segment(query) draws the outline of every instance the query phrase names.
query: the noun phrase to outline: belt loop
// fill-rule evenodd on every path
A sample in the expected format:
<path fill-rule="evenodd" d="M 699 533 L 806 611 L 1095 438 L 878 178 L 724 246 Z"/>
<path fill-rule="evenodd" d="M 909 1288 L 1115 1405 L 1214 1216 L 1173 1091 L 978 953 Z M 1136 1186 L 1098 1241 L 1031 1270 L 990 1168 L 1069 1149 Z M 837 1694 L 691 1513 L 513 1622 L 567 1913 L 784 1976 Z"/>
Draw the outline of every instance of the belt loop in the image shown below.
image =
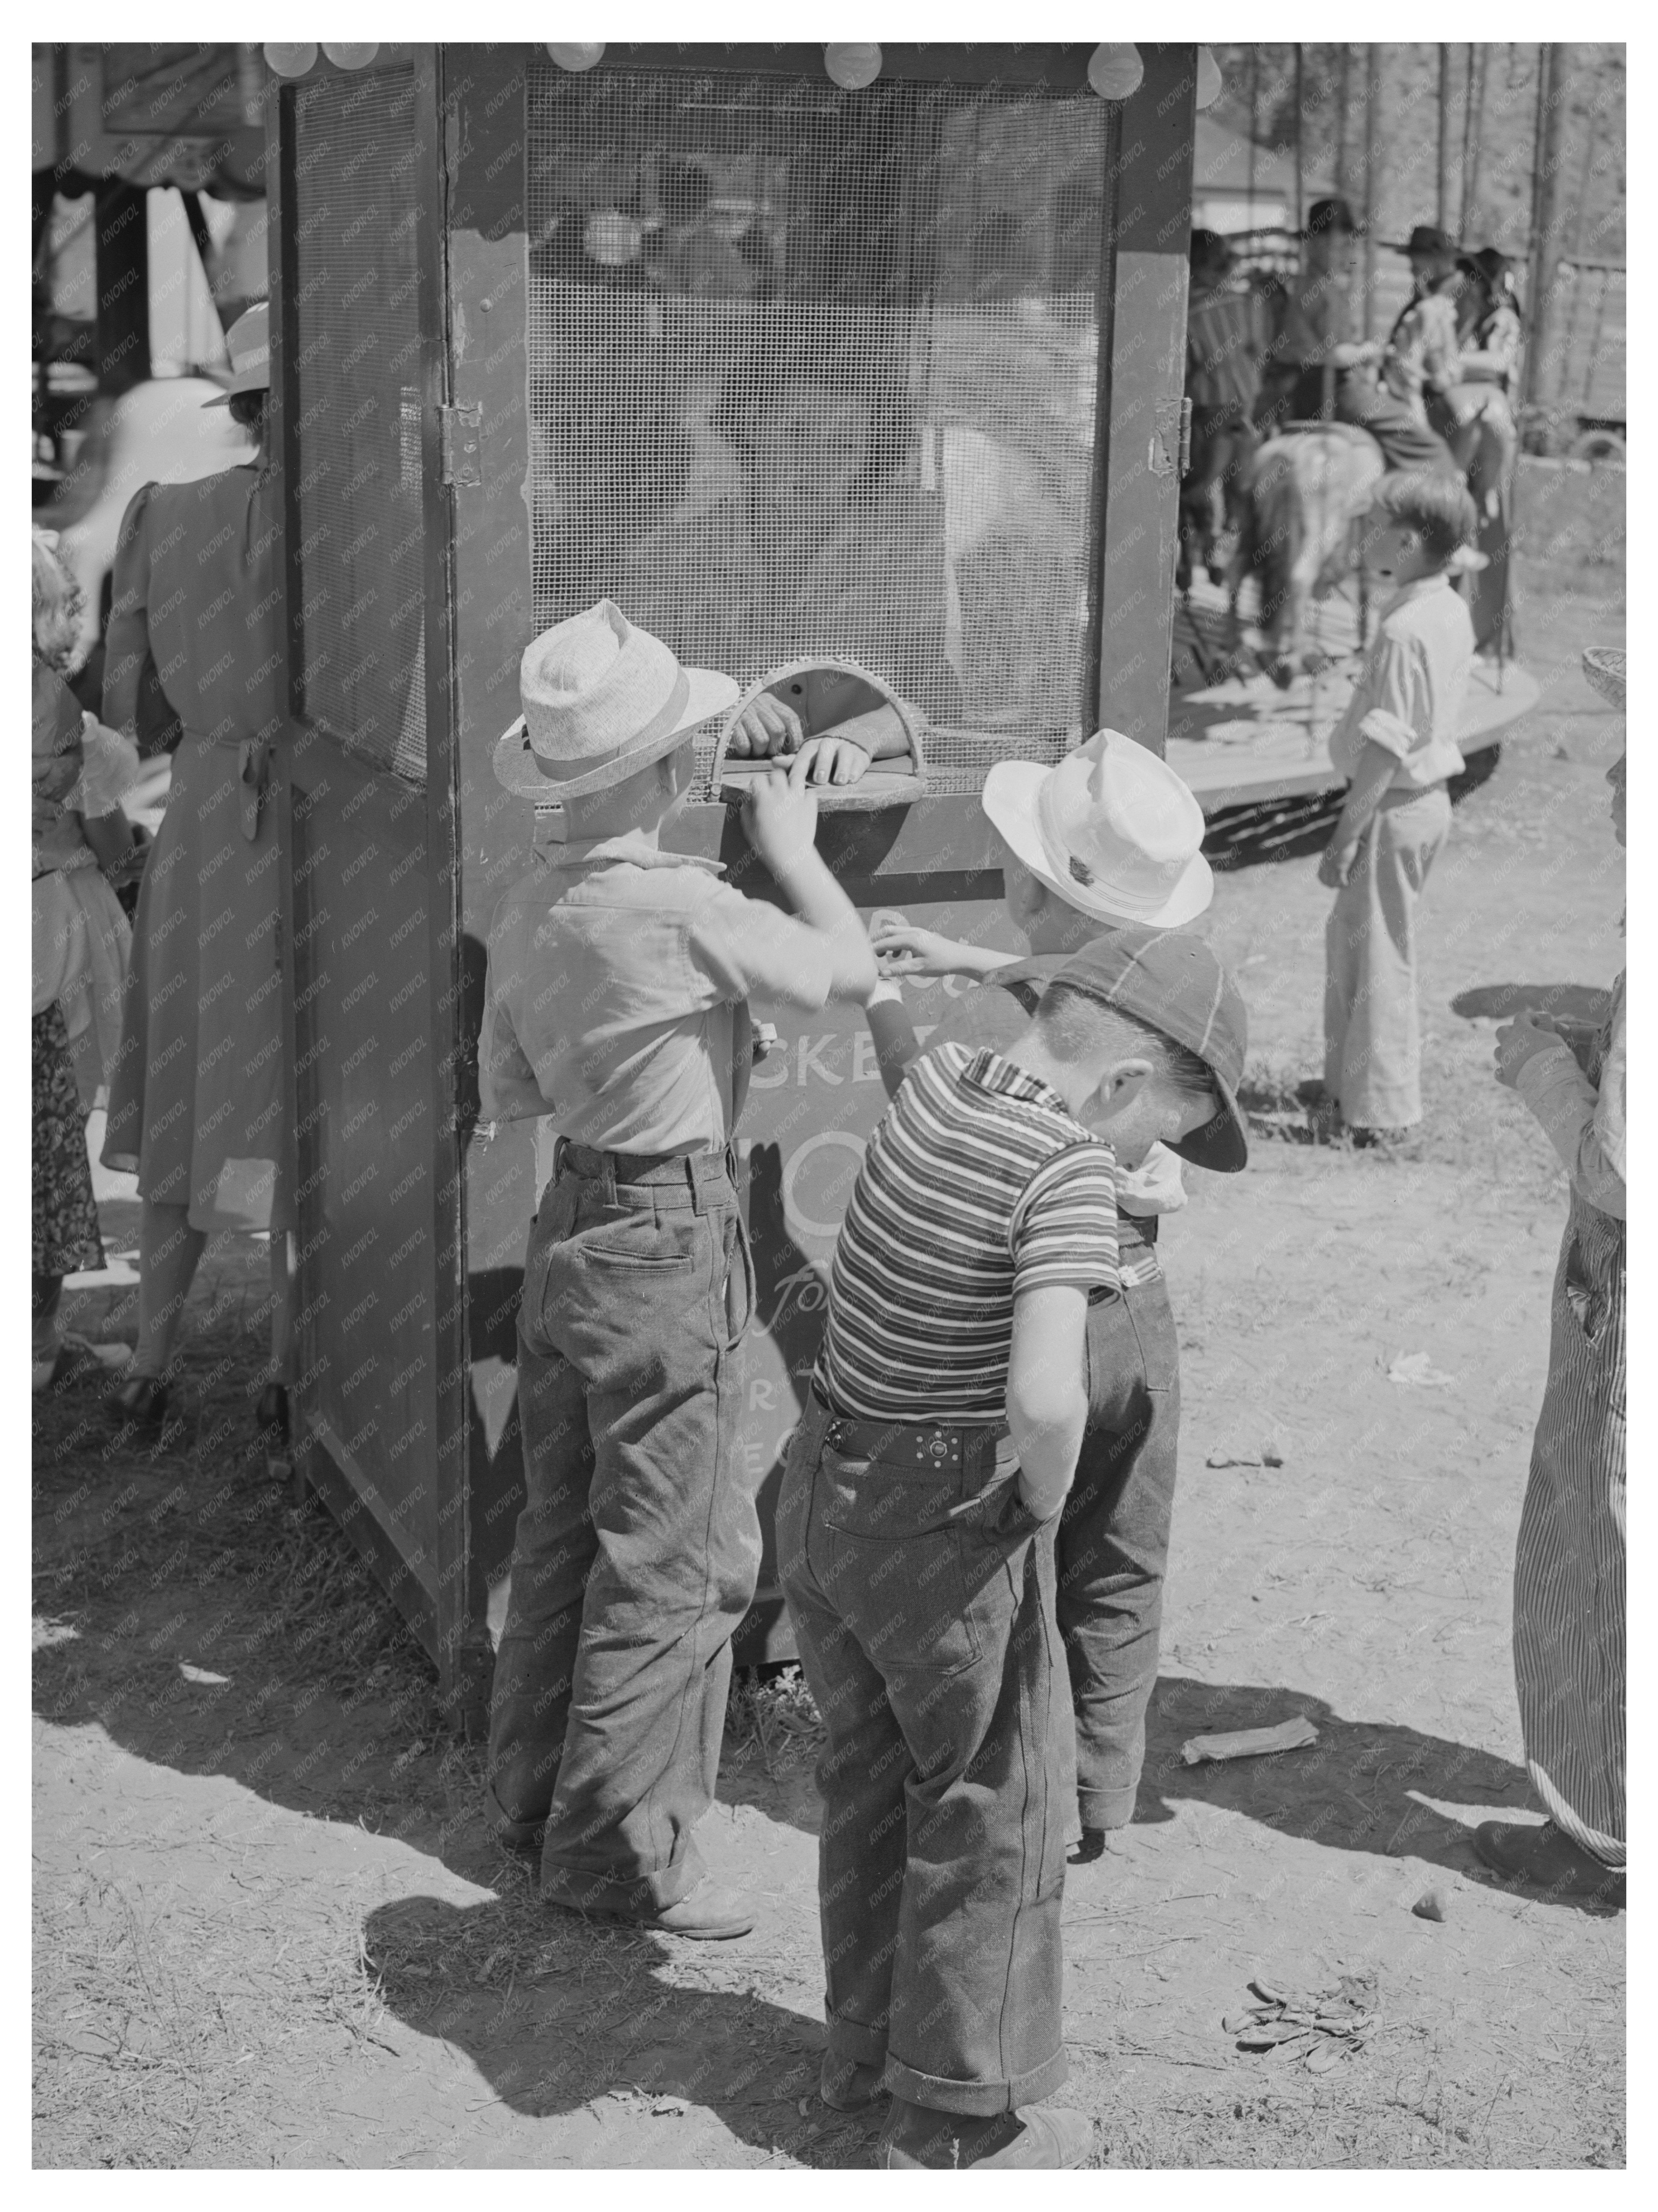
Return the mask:
<path fill-rule="evenodd" d="M 613 1207 L 618 1203 L 616 1155 L 609 1150 L 599 1152 L 601 1196 L 604 1203 Z"/>
<path fill-rule="evenodd" d="M 706 1214 L 707 1206 L 702 1182 L 698 1172 L 699 1162 L 705 1155 L 689 1154 L 684 1156 L 683 1164 L 691 1194 L 694 1213 L 699 1217 Z"/>

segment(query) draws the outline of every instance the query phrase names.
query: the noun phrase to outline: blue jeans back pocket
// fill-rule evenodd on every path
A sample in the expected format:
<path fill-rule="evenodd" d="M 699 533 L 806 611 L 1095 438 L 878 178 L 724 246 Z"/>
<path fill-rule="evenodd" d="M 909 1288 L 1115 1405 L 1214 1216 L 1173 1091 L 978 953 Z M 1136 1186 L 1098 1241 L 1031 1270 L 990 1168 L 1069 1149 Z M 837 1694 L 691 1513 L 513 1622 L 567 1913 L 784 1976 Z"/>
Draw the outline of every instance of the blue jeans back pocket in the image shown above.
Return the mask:
<path fill-rule="evenodd" d="M 877 1668 L 945 1674 L 963 1671 L 980 1658 L 982 1647 L 972 1613 L 963 1552 L 963 1529 L 950 1516 L 961 1499 L 957 1479 L 847 1458 L 826 1446 L 820 1463 L 820 1516 L 826 1537 L 824 1589 Z"/>

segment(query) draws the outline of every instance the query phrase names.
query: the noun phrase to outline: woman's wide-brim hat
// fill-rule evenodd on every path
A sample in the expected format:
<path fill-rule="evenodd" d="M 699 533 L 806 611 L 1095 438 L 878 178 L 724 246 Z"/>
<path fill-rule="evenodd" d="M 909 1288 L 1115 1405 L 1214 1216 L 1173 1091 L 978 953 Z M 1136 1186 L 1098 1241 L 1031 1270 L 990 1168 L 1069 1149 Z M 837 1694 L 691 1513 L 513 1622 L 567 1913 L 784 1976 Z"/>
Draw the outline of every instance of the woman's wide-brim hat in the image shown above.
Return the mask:
<path fill-rule="evenodd" d="M 1621 712 L 1625 707 L 1625 649 L 1594 647 L 1584 650 L 1582 655 L 1582 665 L 1586 678 L 1594 689 Z"/>
<path fill-rule="evenodd" d="M 1206 911 L 1213 896 L 1212 874 L 1200 850 L 1206 827 L 1201 808 L 1187 786 L 1157 754 L 1121 732 L 1103 729 L 1052 768 L 1029 762 L 999 762 L 988 773 L 981 799 L 985 813 L 1018 861 L 1068 905 L 1101 921 L 1175 928 Z"/>
<path fill-rule="evenodd" d="M 514 794 L 555 805 L 614 786 L 676 749 L 695 728 L 727 709 L 738 696 L 738 683 L 723 673 L 683 666 L 666 644 L 630 623 L 615 603 L 607 599 L 540 634 L 525 649 L 520 665 L 521 714 L 496 743 L 493 765 L 497 781 Z"/>
<path fill-rule="evenodd" d="M 270 389 L 269 304 L 261 302 L 248 309 L 232 326 L 227 337 L 233 372 L 222 392 L 202 404 L 208 408 L 228 405 L 233 396 Z"/>

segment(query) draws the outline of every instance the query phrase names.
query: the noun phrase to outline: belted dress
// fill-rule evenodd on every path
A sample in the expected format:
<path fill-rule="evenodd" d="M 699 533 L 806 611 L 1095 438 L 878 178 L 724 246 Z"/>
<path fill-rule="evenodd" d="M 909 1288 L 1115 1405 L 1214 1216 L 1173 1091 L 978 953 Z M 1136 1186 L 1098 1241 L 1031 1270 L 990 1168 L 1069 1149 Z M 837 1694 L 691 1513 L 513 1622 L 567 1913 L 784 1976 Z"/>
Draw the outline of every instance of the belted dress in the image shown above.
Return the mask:
<path fill-rule="evenodd" d="M 142 883 L 102 1157 L 106 1167 L 136 1173 L 143 1198 L 187 1209 L 193 1228 L 261 1230 L 291 1226 L 291 1141 L 285 1121 L 278 939 L 279 877 L 270 749 L 284 720 L 277 555 L 278 483 L 270 468 L 249 464 L 191 483 L 143 486 L 130 503 L 119 533 L 106 653 L 102 719 L 116 729 L 132 729 L 147 660 L 182 726 L 165 815 Z"/>

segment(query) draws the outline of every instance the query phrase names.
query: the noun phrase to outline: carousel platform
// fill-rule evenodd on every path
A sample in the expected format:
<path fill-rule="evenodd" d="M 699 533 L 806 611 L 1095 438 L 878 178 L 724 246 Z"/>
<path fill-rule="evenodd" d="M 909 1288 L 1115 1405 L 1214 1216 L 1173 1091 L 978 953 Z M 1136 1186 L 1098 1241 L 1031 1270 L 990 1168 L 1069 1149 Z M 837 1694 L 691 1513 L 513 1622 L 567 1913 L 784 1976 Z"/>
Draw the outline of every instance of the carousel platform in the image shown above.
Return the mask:
<path fill-rule="evenodd" d="M 1258 665 L 1249 647 L 1254 634 L 1245 621 L 1242 650 L 1230 645 L 1224 592 L 1205 580 L 1195 583 L 1176 606 L 1167 757 L 1199 799 L 1206 815 L 1260 803 L 1312 796 L 1335 790 L 1342 782 L 1331 764 L 1327 738 L 1348 702 L 1360 658 L 1359 612 L 1355 598 L 1334 594 L 1309 611 L 1307 654 L 1318 666 L 1283 690 Z M 1503 731 L 1539 702 L 1538 681 L 1518 663 L 1481 658 L 1476 663 L 1457 742 L 1467 758 L 1497 744 Z"/>

